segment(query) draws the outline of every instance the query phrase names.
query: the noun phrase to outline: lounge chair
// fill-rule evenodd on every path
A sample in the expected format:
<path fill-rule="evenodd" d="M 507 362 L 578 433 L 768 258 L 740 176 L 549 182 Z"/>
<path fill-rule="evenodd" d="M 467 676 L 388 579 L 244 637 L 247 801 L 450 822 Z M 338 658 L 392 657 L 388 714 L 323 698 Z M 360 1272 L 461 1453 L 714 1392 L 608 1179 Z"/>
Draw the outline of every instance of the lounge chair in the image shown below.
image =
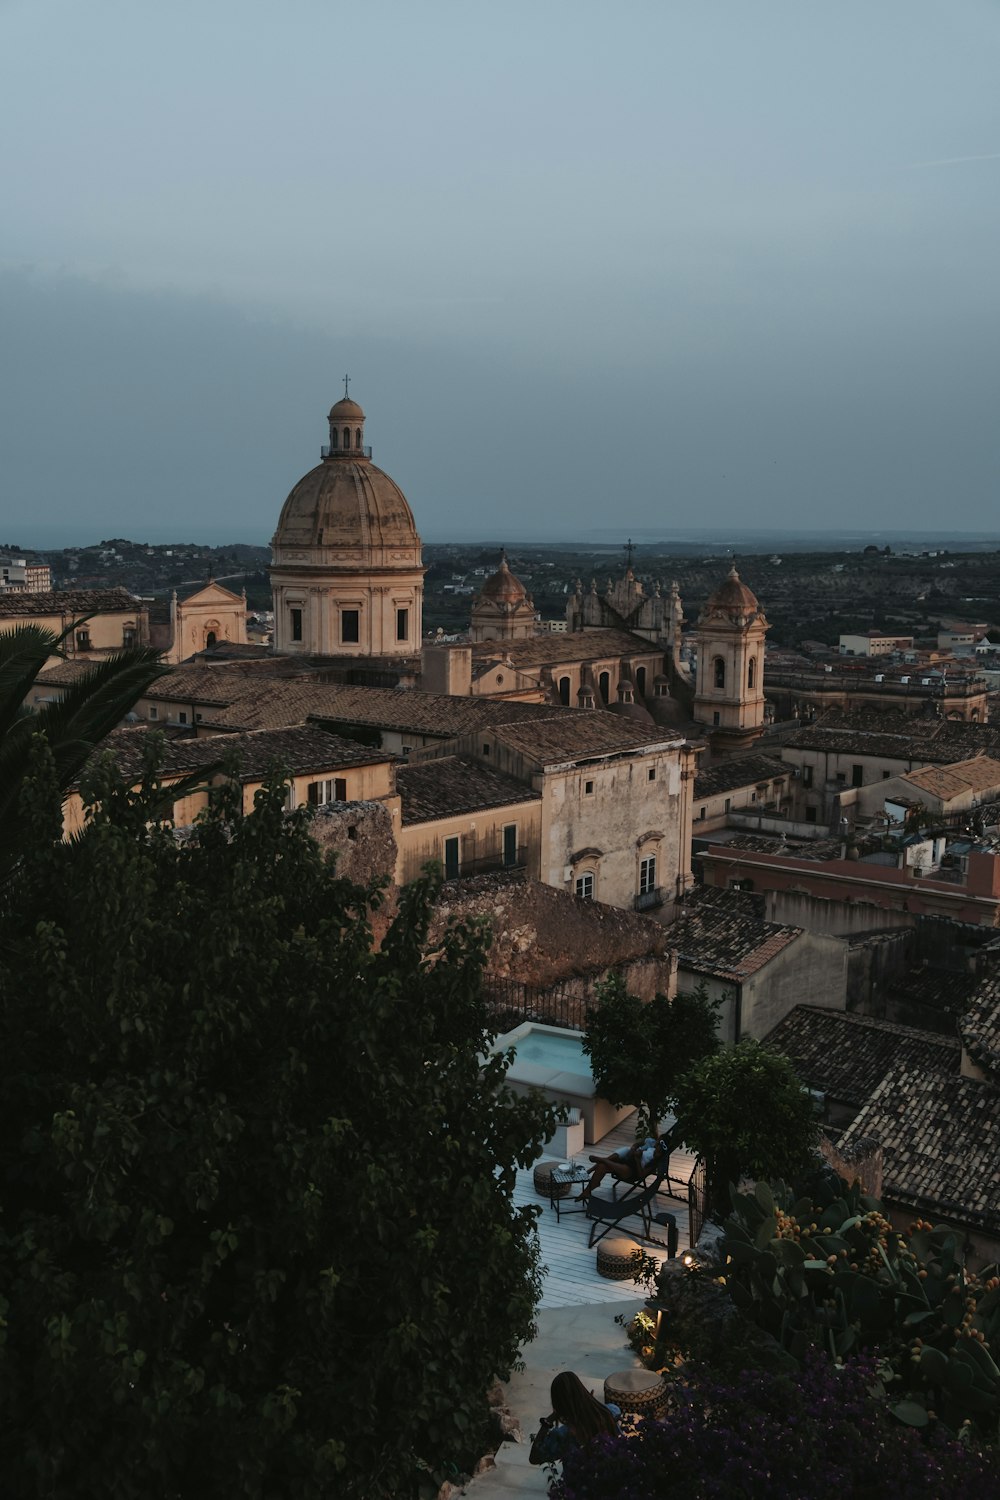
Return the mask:
<path fill-rule="evenodd" d="M 664 1180 L 664 1174 L 660 1173 L 647 1185 L 633 1183 L 621 1197 L 597 1195 L 592 1192 L 586 1202 L 586 1214 L 592 1221 L 588 1244 L 590 1248 L 625 1219 L 634 1216 L 641 1217 L 644 1233 L 637 1238 L 648 1240 L 652 1239 L 652 1215 L 656 1197 Z M 597 1232 L 600 1225 L 604 1227 Z"/>

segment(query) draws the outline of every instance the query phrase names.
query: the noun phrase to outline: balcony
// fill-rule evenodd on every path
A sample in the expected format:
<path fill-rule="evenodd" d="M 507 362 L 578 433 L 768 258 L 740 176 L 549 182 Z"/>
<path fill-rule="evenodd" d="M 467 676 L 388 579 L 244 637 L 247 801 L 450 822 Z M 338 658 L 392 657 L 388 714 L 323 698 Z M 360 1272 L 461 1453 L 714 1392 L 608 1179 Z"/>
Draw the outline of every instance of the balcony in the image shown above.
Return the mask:
<path fill-rule="evenodd" d="M 321 445 L 321 458 L 325 459 L 331 456 L 337 457 L 354 458 L 362 457 L 370 460 L 372 456 L 372 448 L 369 444 L 359 448 L 333 448 L 329 445 Z"/>
<path fill-rule="evenodd" d="M 662 889 L 657 887 L 637 894 L 634 898 L 634 911 L 645 911 L 660 907 L 664 904 L 664 897 Z"/>

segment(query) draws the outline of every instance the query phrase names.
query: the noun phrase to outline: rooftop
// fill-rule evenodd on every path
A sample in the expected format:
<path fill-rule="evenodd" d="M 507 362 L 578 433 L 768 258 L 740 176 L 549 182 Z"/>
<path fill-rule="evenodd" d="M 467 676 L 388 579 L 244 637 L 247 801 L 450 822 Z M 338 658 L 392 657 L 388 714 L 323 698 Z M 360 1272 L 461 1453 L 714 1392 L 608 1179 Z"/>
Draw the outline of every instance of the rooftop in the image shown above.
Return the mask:
<path fill-rule="evenodd" d="M 763 1045 L 788 1057 L 803 1082 L 858 1108 L 870 1099 L 888 1072 L 901 1066 L 928 1073 L 959 1074 L 961 1046 L 957 1039 L 861 1015 L 807 1005 L 797 1005 L 768 1035 Z"/>
<path fill-rule="evenodd" d="M 292 775 L 319 773 L 362 765 L 386 763 L 391 756 L 308 725 L 290 728 L 200 738 L 166 738 L 163 742 L 160 776 L 184 776 L 237 755 L 239 759 L 239 778 L 244 782 L 260 780 L 276 762 Z M 138 726 L 114 731 L 96 749 L 90 763 L 101 753 L 111 752 L 126 781 L 141 776 L 145 757 L 154 736 L 164 737 L 155 727 Z"/>
<path fill-rule="evenodd" d="M 46 615 L 79 615 L 126 611 L 133 613 L 143 608 L 143 602 L 123 588 L 55 591 L 33 593 L 0 591 L 0 618 Z"/>
<path fill-rule="evenodd" d="M 996 971 L 979 981 L 969 998 L 968 1006 L 959 1024 L 962 1041 L 970 1057 L 975 1064 L 1000 1079 L 1000 974 Z"/>
<path fill-rule="evenodd" d="M 907 772 L 903 780 L 919 790 L 946 801 L 969 792 L 983 792 L 1000 788 L 1000 761 L 983 754 L 951 764 L 945 767 L 931 766 Z"/>
<path fill-rule="evenodd" d="M 563 710 L 567 716 L 535 723 L 513 722 L 498 727 L 493 733 L 500 743 L 542 766 L 553 766 L 562 763 L 617 754 L 656 750 L 680 744 L 681 736 L 672 731 L 639 724 L 629 719 L 600 710 Z"/>
<path fill-rule="evenodd" d="M 756 973 L 801 935 L 801 929 L 768 922 L 728 900 L 729 892 L 703 887 L 692 892 L 678 908 L 676 917 L 667 930 L 670 943 L 677 951 L 679 966 L 726 981 L 741 983 Z"/>
<path fill-rule="evenodd" d="M 540 800 L 540 794 L 499 772 L 463 757 L 447 756 L 441 758 L 399 765 L 395 783 L 401 797 L 402 821 L 405 826 L 486 809 Z"/>
<path fill-rule="evenodd" d="M 723 759 L 716 764 L 700 768 L 695 781 L 694 792 L 695 799 L 704 799 L 736 788 L 770 782 L 776 778 L 787 779 L 791 776 L 791 768 L 779 759 L 760 754 L 752 754 Z"/>
<path fill-rule="evenodd" d="M 663 655 L 661 646 L 625 630 L 603 629 L 585 631 L 552 633 L 517 641 L 487 641 L 472 643 L 473 661 L 510 659 L 516 667 L 523 668 L 637 655 Z"/>
<path fill-rule="evenodd" d="M 840 1139 L 841 1151 L 863 1137 L 875 1137 L 884 1149 L 884 1194 L 923 1213 L 955 1218 L 995 1233 L 1000 1231 L 1000 1159 L 996 1144 L 1000 1131 L 1000 1088 L 960 1076 L 929 1073 L 903 1064 L 889 1072 Z"/>

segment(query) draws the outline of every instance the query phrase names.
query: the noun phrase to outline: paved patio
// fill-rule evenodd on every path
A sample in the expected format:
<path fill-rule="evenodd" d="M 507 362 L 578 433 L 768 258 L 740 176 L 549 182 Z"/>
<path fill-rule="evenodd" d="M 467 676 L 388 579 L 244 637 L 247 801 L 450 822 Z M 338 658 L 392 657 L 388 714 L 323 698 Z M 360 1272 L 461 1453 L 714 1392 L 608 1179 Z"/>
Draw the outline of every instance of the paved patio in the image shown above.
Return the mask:
<path fill-rule="evenodd" d="M 519 1171 L 514 1202 L 542 1204 L 543 1210 L 537 1226 L 545 1271 L 535 1339 L 521 1349 L 525 1368 L 513 1375 L 507 1386 L 508 1405 L 521 1424 L 525 1441 L 503 1443 L 496 1455 L 496 1466 L 470 1482 L 463 1492 L 473 1500 L 514 1500 L 514 1496 L 546 1496 L 548 1483 L 545 1471 L 528 1464 L 530 1441 L 541 1416 L 550 1411 L 550 1384 L 555 1373 L 571 1368 L 602 1398 L 605 1376 L 639 1364 L 627 1342 L 623 1326 L 614 1321 L 619 1314 L 629 1318 L 642 1307 L 646 1293 L 631 1281 L 612 1281 L 598 1275 L 596 1267 L 597 1248 L 587 1247 L 591 1222 L 582 1212 L 562 1213 L 558 1222 L 554 1210 L 534 1192 L 531 1168 Z M 633 1144 L 636 1118 L 634 1113 L 596 1146 L 590 1146 L 573 1158 L 589 1166 L 589 1156 Z M 687 1201 L 669 1197 L 661 1193 L 659 1207 L 677 1216 L 681 1254 L 688 1244 Z M 633 1216 L 609 1233 L 632 1236 L 642 1249 L 662 1263 L 667 1251 L 639 1241 L 641 1222 Z M 694 1165 L 694 1156 L 679 1150 L 672 1155 L 671 1176 L 687 1180 Z M 654 1225 L 654 1234 L 666 1236 L 666 1230 Z"/>

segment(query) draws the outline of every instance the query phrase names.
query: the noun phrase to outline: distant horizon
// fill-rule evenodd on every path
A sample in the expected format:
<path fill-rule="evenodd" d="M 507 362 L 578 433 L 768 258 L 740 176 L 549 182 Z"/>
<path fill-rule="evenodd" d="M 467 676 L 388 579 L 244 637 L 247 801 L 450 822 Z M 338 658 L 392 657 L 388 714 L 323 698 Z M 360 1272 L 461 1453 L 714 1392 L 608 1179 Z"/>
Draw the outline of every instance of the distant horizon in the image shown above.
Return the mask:
<path fill-rule="evenodd" d="M 805 545 L 825 540 L 835 544 L 827 550 L 839 550 L 846 542 L 858 545 L 932 544 L 936 547 L 965 544 L 972 550 L 988 550 L 992 544 L 1000 548 L 1000 531 L 899 529 L 811 528 L 748 527 L 740 529 L 713 527 L 675 527 L 659 532 L 648 527 L 624 525 L 613 531 L 605 528 L 585 531 L 570 537 L 547 531 L 532 535 L 492 532 L 478 534 L 446 535 L 435 530 L 422 533 L 422 543 L 433 546 L 557 547 L 562 548 L 622 550 L 629 538 L 637 548 L 668 550 L 674 541 L 688 549 L 701 542 L 714 548 L 724 544 L 726 551 L 742 551 L 751 541 L 789 550 L 809 550 Z M 69 528 L 58 529 L 45 527 L 29 541 L 0 542 L 0 552 L 48 552 L 91 547 L 116 538 L 136 545 L 229 547 L 234 546 L 270 547 L 270 536 L 260 539 L 216 532 L 189 532 L 182 536 L 157 530 L 129 536 L 119 530 L 95 535 L 102 527 L 89 528 L 86 533 Z"/>

